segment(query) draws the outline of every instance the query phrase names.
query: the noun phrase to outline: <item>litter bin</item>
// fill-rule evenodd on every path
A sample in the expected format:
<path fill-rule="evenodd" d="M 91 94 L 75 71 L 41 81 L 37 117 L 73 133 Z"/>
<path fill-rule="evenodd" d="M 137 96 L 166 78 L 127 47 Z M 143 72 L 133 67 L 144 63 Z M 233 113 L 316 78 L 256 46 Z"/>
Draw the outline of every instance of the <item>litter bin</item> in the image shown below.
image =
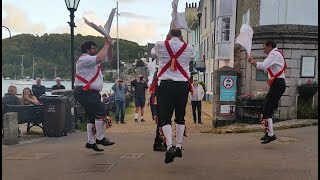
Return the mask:
<path fill-rule="evenodd" d="M 44 116 L 43 123 L 42 122 L 43 126 L 44 135 L 50 137 L 59 137 L 63 135 L 67 135 L 66 129 L 65 126 L 65 109 L 67 98 L 59 95 L 43 95 L 39 97 L 39 101 L 43 104 L 43 114 L 44 112 L 43 118 Z"/>
<path fill-rule="evenodd" d="M 66 99 L 65 112 L 65 126 L 68 131 L 68 132 L 76 130 L 75 129 L 75 105 L 76 107 L 74 96 L 74 91 L 72 90 L 62 89 L 58 89 L 60 90 L 55 90 L 51 91 L 51 94 L 54 95 L 63 95 L 67 100 Z"/>

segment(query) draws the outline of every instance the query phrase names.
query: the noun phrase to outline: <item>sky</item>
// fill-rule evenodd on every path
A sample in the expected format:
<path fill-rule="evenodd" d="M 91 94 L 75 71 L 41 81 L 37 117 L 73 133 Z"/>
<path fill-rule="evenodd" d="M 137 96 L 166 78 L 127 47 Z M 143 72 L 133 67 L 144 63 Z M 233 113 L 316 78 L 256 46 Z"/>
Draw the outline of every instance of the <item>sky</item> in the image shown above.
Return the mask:
<path fill-rule="evenodd" d="M 41 36 L 45 33 L 70 33 L 70 27 L 68 23 L 70 20 L 70 12 L 68 11 L 64 0 L 2 0 L 2 25 L 10 29 L 12 36 L 23 33 L 32 34 Z M 125 39 L 136 42 L 141 45 L 146 45 L 148 42 L 153 43 L 162 39 L 168 31 L 171 20 L 171 6 L 172 0 L 118 0 L 119 10 L 119 38 Z M 104 25 L 107 20 L 112 8 L 115 8 L 117 0 L 80 0 L 79 6 L 75 14 L 75 23 L 77 27 L 74 30 L 75 34 L 102 36 L 96 31 L 84 23 L 83 17 L 99 25 Z M 178 12 L 184 12 L 186 3 L 199 2 L 190 0 L 179 0 Z M 116 38 L 117 17 L 115 15 L 111 29 L 110 36 Z M 2 38 L 8 38 L 9 34 L 8 30 L 2 27 Z"/>

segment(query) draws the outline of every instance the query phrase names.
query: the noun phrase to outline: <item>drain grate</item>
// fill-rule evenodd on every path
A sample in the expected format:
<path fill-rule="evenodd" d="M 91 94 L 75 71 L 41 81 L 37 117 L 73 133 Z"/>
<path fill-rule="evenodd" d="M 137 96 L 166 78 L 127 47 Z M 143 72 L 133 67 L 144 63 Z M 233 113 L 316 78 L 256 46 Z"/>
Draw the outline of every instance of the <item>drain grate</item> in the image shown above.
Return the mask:
<path fill-rule="evenodd" d="M 124 158 L 134 159 L 138 159 L 144 155 L 144 153 L 127 153 L 121 157 L 121 159 Z"/>
<path fill-rule="evenodd" d="M 10 156 L 8 156 L 2 159 L 13 160 L 37 160 L 45 157 L 49 155 L 48 153 L 18 153 Z"/>
<path fill-rule="evenodd" d="M 95 164 L 91 166 L 87 171 L 88 172 L 105 172 L 112 168 L 114 165 L 115 164 Z"/>

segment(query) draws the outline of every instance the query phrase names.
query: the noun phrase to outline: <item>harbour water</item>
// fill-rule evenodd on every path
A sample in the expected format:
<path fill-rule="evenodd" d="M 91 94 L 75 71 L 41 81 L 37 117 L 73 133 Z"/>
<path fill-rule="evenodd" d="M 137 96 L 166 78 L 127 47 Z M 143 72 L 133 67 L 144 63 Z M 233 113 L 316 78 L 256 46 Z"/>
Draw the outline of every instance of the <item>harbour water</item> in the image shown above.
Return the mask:
<path fill-rule="evenodd" d="M 17 92 L 18 94 L 22 94 L 22 90 L 26 87 L 30 87 L 31 88 L 33 84 L 35 84 L 34 82 L 30 81 L 9 80 L 8 80 L 2 80 L 2 98 L 6 92 L 7 94 L 8 86 L 12 84 L 16 86 L 17 88 Z M 100 92 L 102 93 L 106 93 L 111 91 L 111 86 L 112 88 L 113 83 L 104 83 L 103 88 L 104 89 Z M 50 88 L 57 83 L 54 81 L 42 81 L 42 83 L 41 84 L 48 88 Z M 60 83 L 66 87 L 66 89 L 71 89 L 71 81 L 63 81 Z M 48 94 L 50 94 L 50 92 L 45 93 Z"/>

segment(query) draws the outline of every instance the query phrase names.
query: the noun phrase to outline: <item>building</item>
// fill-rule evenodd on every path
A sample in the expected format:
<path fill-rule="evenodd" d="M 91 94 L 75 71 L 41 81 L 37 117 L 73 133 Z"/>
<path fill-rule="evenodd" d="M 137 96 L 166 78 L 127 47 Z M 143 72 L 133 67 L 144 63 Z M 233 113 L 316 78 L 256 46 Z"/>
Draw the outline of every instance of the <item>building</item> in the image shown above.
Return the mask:
<path fill-rule="evenodd" d="M 283 52 L 288 67 L 286 71 L 286 83 L 287 87 L 285 92 L 279 103 L 278 116 L 282 119 L 288 119 L 297 118 L 297 109 L 298 97 L 297 86 L 302 83 L 308 80 L 314 81 L 318 81 L 318 66 L 318 1 L 314 0 L 303 1 L 297 0 L 237 0 L 236 36 L 238 35 L 242 24 L 247 24 L 251 26 L 254 32 L 251 56 L 259 61 L 263 61 L 267 55 L 263 53 L 263 43 L 267 40 L 272 40 L 276 42 L 278 48 Z M 269 88 L 266 82 L 268 78 L 267 74 L 257 70 L 248 63 L 246 53 L 243 48 L 236 46 L 234 53 L 234 66 L 240 73 L 238 94 L 247 94 L 251 92 L 254 94 L 260 92 L 266 93 Z M 317 103 L 317 93 L 314 99 L 316 105 Z"/>

